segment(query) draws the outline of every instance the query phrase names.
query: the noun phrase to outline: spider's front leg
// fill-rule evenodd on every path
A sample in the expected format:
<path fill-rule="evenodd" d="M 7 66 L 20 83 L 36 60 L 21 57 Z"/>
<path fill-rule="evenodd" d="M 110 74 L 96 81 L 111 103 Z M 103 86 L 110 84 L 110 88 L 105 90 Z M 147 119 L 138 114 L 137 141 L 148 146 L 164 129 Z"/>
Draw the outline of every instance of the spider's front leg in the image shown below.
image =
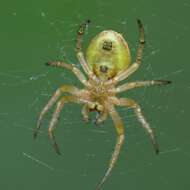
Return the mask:
<path fill-rule="evenodd" d="M 131 108 L 134 109 L 135 114 L 137 117 L 137 118 L 142 125 L 142 126 L 147 132 L 150 137 L 150 139 L 152 143 L 154 149 L 157 155 L 159 152 L 159 145 L 156 139 L 156 138 L 155 134 L 153 130 L 150 126 L 148 122 L 146 120 L 141 110 L 141 109 L 140 105 L 133 100 L 131 99 L 121 98 L 119 99 L 115 99 L 116 101 L 115 103 L 120 106 L 126 106 Z"/>
<path fill-rule="evenodd" d="M 97 190 L 99 190 L 111 173 L 112 170 L 118 159 L 121 148 L 121 147 L 123 144 L 125 136 L 124 135 L 124 130 L 123 123 L 119 115 L 115 109 L 113 105 L 109 104 L 111 105 L 108 105 L 108 110 L 111 117 L 113 121 L 116 128 L 117 133 L 118 135 L 117 140 L 112 157 L 110 161 L 109 166 L 106 172 L 101 181 L 98 185 L 96 189 Z"/>
<path fill-rule="evenodd" d="M 77 95 L 79 91 L 79 89 L 73 86 L 67 85 L 63 85 L 63 86 L 56 90 L 56 91 L 49 101 L 45 106 L 40 113 L 37 123 L 37 128 L 35 129 L 33 134 L 34 138 L 36 138 L 40 129 L 42 120 L 44 116 L 54 104 L 56 102 L 63 92 L 67 92 L 74 95 Z"/>
<path fill-rule="evenodd" d="M 64 105 L 64 103 L 68 102 L 72 102 L 79 103 L 80 101 L 80 99 L 74 96 L 64 96 L 57 104 L 57 106 L 50 122 L 48 129 L 49 136 L 53 146 L 55 150 L 58 154 L 61 154 L 57 143 L 56 144 L 56 140 L 53 132 L 55 128 L 55 127 L 60 115 L 60 113 Z"/>

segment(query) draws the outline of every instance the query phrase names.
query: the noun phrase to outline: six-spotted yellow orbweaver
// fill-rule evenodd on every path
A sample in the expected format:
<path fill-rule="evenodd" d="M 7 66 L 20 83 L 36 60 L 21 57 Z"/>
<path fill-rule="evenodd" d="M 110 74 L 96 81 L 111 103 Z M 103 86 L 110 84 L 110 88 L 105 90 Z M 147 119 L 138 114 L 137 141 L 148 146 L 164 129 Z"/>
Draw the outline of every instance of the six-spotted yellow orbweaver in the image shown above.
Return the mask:
<path fill-rule="evenodd" d="M 110 174 L 119 157 L 120 150 L 125 138 L 124 125 L 122 120 L 115 108 L 117 106 L 125 106 L 133 109 L 137 118 L 150 137 L 152 143 L 156 153 L 159 153 L 159 147 L 153 131 L 144 117 L 139 104 L 132 99 L 126 98 L 118 98 L 116 95 L 121 92 L 127 91 L 137 87 L 145 87 L 155 85 L 165 85 L 170 83 L 170 81 L 157 80 L 129 82 L 121 85 L 117 85 L 122 81 L 126 79 L 138 69 L 140 65 L 145 42 L 144 35 L 144 29 L 140 20 L 138 18 L 137 22 L 140 33 L 135 62 L 131 65 L 131 57 L 127 42 L 125 40 L 121 34 L 111 30 L 103 31 L 93 38 L 87 49 L 85 57 L 82 51 L 82 38 L 89 21 L 87 21 L 81 24 L 77 34 L 76 54 L 81 65 L 86 75 L 86 77 L 74 64 L 67 64 L 61 61 L 52 62 L 48 62 L 47 65 L 71 70 L 85 87 L 81 89 L 71 85 L 64 85 L 58 88 L 47 104 L 42 110 L 39 116 L 36 130 L 34 132 L 34 137 L 35 139 L 40 128 L 42 119 L 52 106 L 57 102 L 57 105 L 49 125 L 48 131 L 50 139 L 56 152 L 60 155 L 60 152 L 53 132 L 61 111 L 65 103 L 70 102 L 85 104 L 82 109 L 82 114 L 85 121 L 88 121 L 89 117 L 89 112 L 94 111 L 99 112 L 95 122 L 98 124 L 106 120 L 108 115 L 112 118 L 118 137 L 107 171 L 98 185 L 95 190 L 99 190 Z M 61 96 L 64 92 L 71 95 Z"/>

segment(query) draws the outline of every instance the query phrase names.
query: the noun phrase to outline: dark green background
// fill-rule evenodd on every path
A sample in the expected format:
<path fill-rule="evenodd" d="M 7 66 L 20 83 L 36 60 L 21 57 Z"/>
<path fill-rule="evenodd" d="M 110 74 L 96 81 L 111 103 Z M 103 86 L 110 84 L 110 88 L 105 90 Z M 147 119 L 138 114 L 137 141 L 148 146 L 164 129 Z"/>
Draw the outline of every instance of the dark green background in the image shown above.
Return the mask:
<path fill-rule="evenodd" d="M 63 59 L 69 63 L 79 64 L 76 58 L 74 49 L 75 45 L 76 31 L 80 23 L 87 19 L 93 20 L 85 37 L 85 46 L 89 43 L 90 38 L 99 32 L 106 29 L 112 29 L 122 33 L 127 40 L 134 58 L 138 36 L 136 18 L 140 18 L 143 22 L 145 27 L 147 43 L 143 58 L 142 67 L 128 80 L 153 79 L 163 79 L 173 81 L 172 85 L 161 87 L 153 87 L 145 89 L 137 89 L 128 93 L 122 93 L 122 97 L 133 97 L 141 104 L 145 114 L 152 127 L 156 128 L 157 134 L 161 149 L 160 155 L 156 156 L 153 151 L 148 138 L 142 129 L 131 111 L 124 108 L 118 109 L 125 122 L 126 128 L 126 141 L 116 167 L 102 189 L 109 190 L 121 190 L 125 189 L 134 190 L 161 190 L 185 190 L 190 188 L 189 171 L 190 150 L 189 103 L 190 86 L 189 73 L 190 66 L 189 62 L 190 4 L 189 0 L 174 1 L 130 0 L 116 1 L 110 0 L 86 1 L 58 0 L 8 1 L 1 1 L 0 12 L 0 151 L 0 189 L 7 190 L 17 189 L 38 190 L 62 189 L 75 190 L 93 190 L 99 181 L 107 166 L 115 143 L 116 135 L 112 122 L 109 118 L 101 127 L 96 127 L 92 123 L 84 124 L 80 113 L 81 106 L 72 104 L 66 105 L 56 131 L 56 136 L 62 151 L 62 156 L 56 155 L 51 146 L 47 134 L 47 127 L 51 114 L 47 115 L 41 133 L 35 142 L 32 137 L 32 129 L 36 126 L 37 116 L 43 106 L 48 100 L 51 94 L 62 84 L 72 84 L 83 87 L 72 73 L 55 68 L 44 67 L 44 63 L 50 60 Z"/>

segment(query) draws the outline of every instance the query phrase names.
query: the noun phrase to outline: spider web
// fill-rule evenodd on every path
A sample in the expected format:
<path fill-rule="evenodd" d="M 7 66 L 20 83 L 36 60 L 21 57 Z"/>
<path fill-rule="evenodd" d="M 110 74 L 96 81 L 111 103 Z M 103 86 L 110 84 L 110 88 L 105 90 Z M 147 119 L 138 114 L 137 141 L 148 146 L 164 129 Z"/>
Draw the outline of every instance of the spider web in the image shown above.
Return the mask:
<path fill-rule="evenodd" d="M 70 84 L 82 87 L 78 80 L 70 72 L 59 69 L 40 66 L 40 71 L 36 68 L 32 71 L 25 69 L 19 68 L 15 70 L 4 71 L 0 72 L 0 86 L 4 89 L 33 89 L 31 98 L 27 98 L 28 104 L 23 105 L 25 109 L 13 115 L 19 119 L 11 121 L 10 127 L 18 128 L 22 133 L 31 136 L 37 120 L 37 115 L 57 88 L 63 84 Z M 72 105 L 68 104 L 63 110 L 61 116 L 61 120 L 56 131 L 56 136 L 61 148 L 65 147 L 64 144 L 71 144 L 81 134 L 82 139 L 80 145 L 85 145 L 85 142 L 89 143 L 92 148 L 88 149 L 87 147 L 83 148 L 77 156 L 81 159 L 83 159 L 89 164 L 80 166 L 73 165 L 79 169 L 77 173 L 85 178 L 92 173 L 92 165 L 102 157 L 109 159 L 114 145 L 116 136 L 113 125 L 110 119 L 99 126 L 95 126 L 92 121 L 96 114 L 91 114 L 92 119 L 89 124 L 84 124 L 80 113 L 81 105 Z M 172 120 L 171 112 L 177 117 L 176 120 L 184 116 L 185 110 L 181 104 L 176 103 L 175 110 L 171 110 L 172 101 L 170 101 L 170 97 L 175 93 L 183 88 L 189 93 L 190 85 L 180 86 L 182 84 L 174 84 L 170 86 L 154 87 L 136 89 L 128 93 L 122 93 L 121 96 L 133 98 L 139 102 L 142 107 L 144 114 L 151 126 L 156 129 L 157 135 L 162 142 L 161 155 L 174 155 L 178 152 L 189 159 L 190 155 L 190 151 L 186 149 L 186 141 L 179 145 L 171 143 L 175 141 L 169 133 L 169 129 L 164 129 L 164 120 L 169 115 Z M 120 176 L 132 173 L 138 173 L 139 167 L 144 169 L 153 167 L 155 161 L 151 161 L 150 154 L 144 155 L 144 149 L 152 151 L 150 146 L 148 146 L 148 138 L 140 127 L 132 110 L 125 108 L 117 108 L 124 121 L 126 129 L 127 141 L 126 145 L 133 150 L 126 152 L 124 147 L 120 157 L 124 157 L 135 152 L 140 152 L 134 154 L 139 155 L 143 154 L 146 158 L 140 163 L 144 166 L 136 165 L 130 159 L 126 160 L 120 158 L 121 162 L 117 165 L 118 169 L 116 169 L 115 174 Z M 78 68 L 82 69 L 76 58 L 74 49 L 76 37 L 75 33 L 78 28 L 79 23 L 84 20 L 80 14 L 74 23 L 69 19 L 58 19 L 50 18 L 46 12 L 41 12 L 40 19 L 53 31 L 53 35 L 57 38 L 57 41 L 49 43 L 46 50 L 56 52 L 46 60 L 63 60 L 68 63 L 74 63 Z M 63 156 L 58 160 L 48 159 L 43 155 L 42 150 L 49 156 L 51 149 L 47 136 L 47 127 L 50 120 L 53 109 L 47 115 L 37 141 L 31 145 L 31 149 L 24 148 L 20 152 L 24 160 L 27 159 L 34 164 L 44 167 L 53 172 L 71 175 L 73 174 L 69 167 L 63 164 L 64 160 L 77 155 L 71 152 L 77 149 L 63 151 Z M 157 44 L 147 41 L 146 48 L 143 58 L 142 66 L 137 73 L 130 77 L 129 81 L 154 79 L 171 80 L 175 78 L 176 80 L 186 73 L 182 66 L 165 70 L 163 64 L 163 70 L 157 71 L 155 64 L 151 62 L 160 54 L 161 50 Z M 98 24 L 92 22 L 85 36 L 84 47 L 89 43 L 90 38 L 98 32 L 106 29 L 105 25 Z M 121 33 L 128 33 L 127 19 L 113 20 L 114 28 L 119 28 Z M 138 37 L 137 28 L 135 28 L 137 35 L 132 36 L 131 41 L 129 33 L 127 36 L 133 59 L 135 58 L 136 44 Z M 0 118 L 4 124 L 13 113 L 8 111 L 0 111 Z M 97 152 L 96 145 L 97 140 L 102 142 L 97 144 L 102 145 L 107 150 L 103 153 Z M 121 166 L 126 162 L 131 163 L 129 169 Z M 149 27 L 145 24 L 147 38 L 149 35 Z M 166 184 L 169 182 L 161 176 L 161 180 Z M 68 33 L 62 33 L 64 27 L 68 30 Z M 184 37 L 177 34 L 175 40 Z M 105 159 L 105 169 L 109 160 Z M 25 119 L 24 112 L 29 113 Z M 52 154 L 49 158 L 54 158 Z M 73 143 L 76 147 L 77 142 Z M 12 16 L 16 16 L 15 12 Z M 62 138 L 64 133 L 64 141 Z"/>

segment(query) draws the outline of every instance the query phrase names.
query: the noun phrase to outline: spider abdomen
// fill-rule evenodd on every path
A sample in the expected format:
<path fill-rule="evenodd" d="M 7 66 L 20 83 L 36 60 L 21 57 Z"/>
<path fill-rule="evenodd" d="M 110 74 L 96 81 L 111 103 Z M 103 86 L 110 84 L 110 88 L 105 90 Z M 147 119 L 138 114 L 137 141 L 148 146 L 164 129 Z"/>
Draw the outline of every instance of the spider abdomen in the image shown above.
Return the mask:
<path fill-rule="evenodd" d="M 100 33 L 92 39 L 91 43 L 90 44 L 87 49 L 86 56 L 87 62 L 90 66 L 95 74 L 100 78 L 104 80 L 107 80 L 114 77 L 119 72 L 126 69 L 129 65 L 131 61 L 130 51 L 129 50 L 127 42 L 125 40 L 122 35 L 116 32 L 111 30 L 107 30 Z"/>

